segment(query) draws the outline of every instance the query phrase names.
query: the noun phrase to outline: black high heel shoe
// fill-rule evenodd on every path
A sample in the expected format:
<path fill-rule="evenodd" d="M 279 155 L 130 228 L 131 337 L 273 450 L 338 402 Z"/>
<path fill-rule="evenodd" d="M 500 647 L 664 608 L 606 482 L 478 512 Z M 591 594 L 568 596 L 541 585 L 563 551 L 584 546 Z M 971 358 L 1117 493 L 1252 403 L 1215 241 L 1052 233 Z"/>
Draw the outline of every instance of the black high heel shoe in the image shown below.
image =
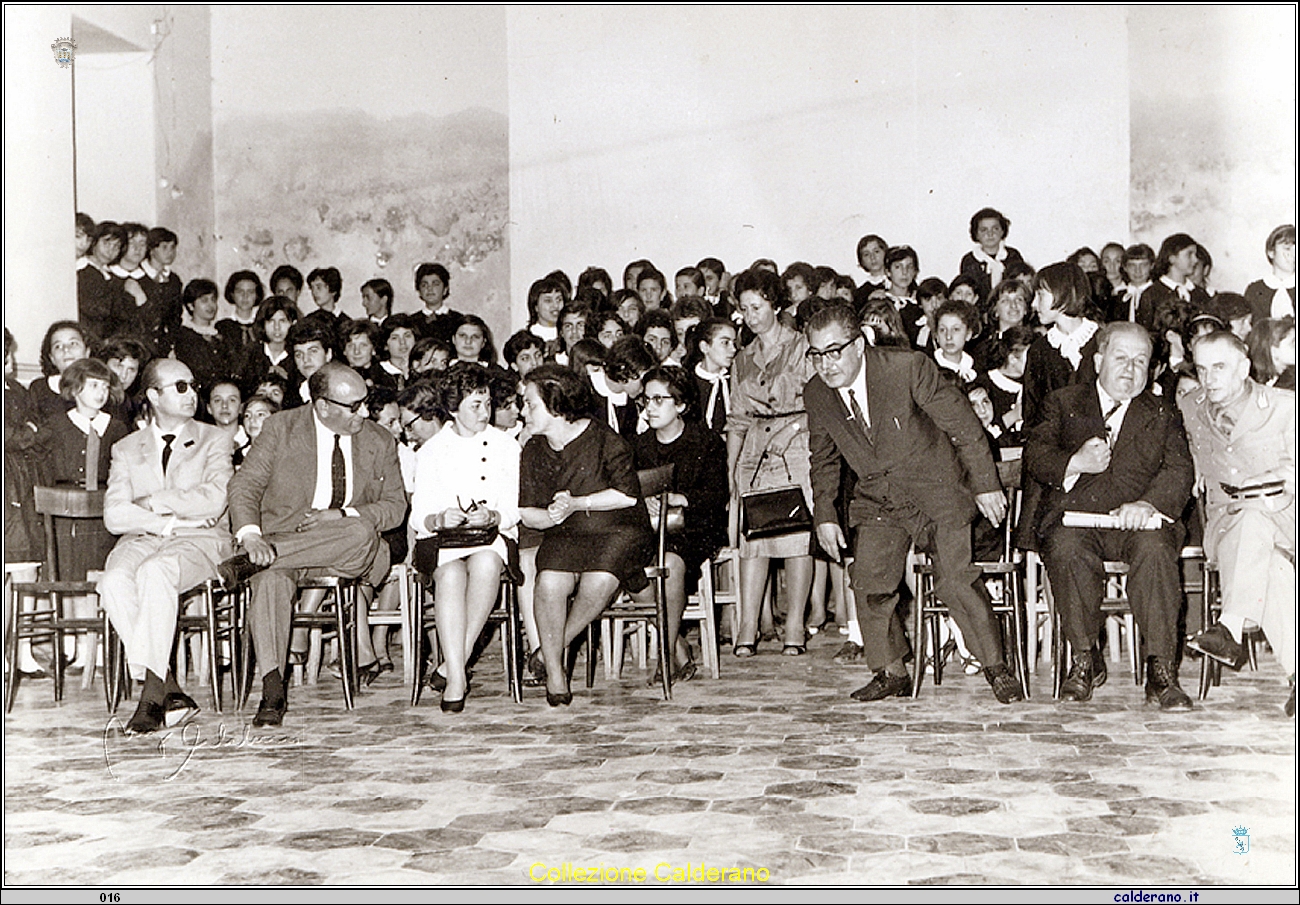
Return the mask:
<path fill-rule="evenodd" d="M 561 706 L 569 706 L 572 702 L 572 695 L 571 691 L 557 694 L 547 690 L 546 695 L 546 699 L 549 706 L 553 708 Z"/>
<path fill-rule="evenodd" d="M 440 708 L 443 713 L 461 713 L 464 709 L 466 699 L 464 696 L 459 699 L 453 700 L 449 700 L 444 697 L 440 703 Z"/>

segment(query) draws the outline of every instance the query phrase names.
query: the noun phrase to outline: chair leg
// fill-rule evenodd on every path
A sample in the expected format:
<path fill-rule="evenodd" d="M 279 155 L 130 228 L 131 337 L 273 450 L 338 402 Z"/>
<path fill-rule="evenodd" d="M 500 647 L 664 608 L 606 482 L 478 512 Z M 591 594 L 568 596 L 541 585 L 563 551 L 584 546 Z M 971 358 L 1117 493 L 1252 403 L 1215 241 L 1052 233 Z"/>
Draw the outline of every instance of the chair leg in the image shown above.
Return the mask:
<path fill-rule="evenodd" d="M 586 627 L 587 644 L 586 677 L 586 687 L 591 689 L 594 685 L 595 675 L 596 642 L 597 623 L 605 622 L 603 620 L 595 620 Z M 567 663 L 570 650 L 565 650 L 565 658 Z M 602 635 L 609 635 L 608 631 L 604 631 Z"/>
<path fill-rule="evenodd" d="M 336 629 L 338 642 L 340 671 L 345 705 L 345 709 L 352 710 L 354 706 L 354 691 L 356 686 L 355 635 L 359 621 L 355 616 L 357 601 L 356 588 L 355 584 L 345 587 L 341 584 L 334 589 L 336 616 Z"/>
<path fill-rule="evenodd" d="M 918 698 L 924 677 L 927 655 L 926 625 L 924 615 L 924 598 L 923 593 L 917 593 L 913 600 L 912 637 L 913 648 L 915 653 L 913 668 L 914 672 L 912 679 L 912 698 Z M 923 581 L 918 591 L 923 591 L 924 583 Z"/>
<path fill-rule="evenodd" d="M 673 654 L 677 638 L 669 638 L 668 625 L 666 578 L 661 573 L 656 579 L 656 622 L 658 645 L 658 654 L 664 699 L 670 701 L 672 697 Z"/>
<path fill-rule="evenodd" d="M 1012 643 L 1014 647 L 1014 664 L 1024 697 L 1027 701 L 1031 697 L 1030 678 L 1030 658 L 1028 646 L 1029 624 L 1029 615 L 1026 610 L 1023 589 L 1020 585 L 1018 574 L 1013 573 L 1007 576 L 1007 600 L 1011 610 L 1012 630 Z"/>
<path fill-rule="evenodd" d="M 19 675 L 18 665 L 20 644 L 19 629 L 21 600 L 16 590 L 10 587 L 6 596 L 5 633 L 4 639 L 5 651 L 5 713 L 11 712 L 15 702 Z"/>
<path fill-rule="evenodd" d="M 522 618 L 519 606 L 516 586 L 508 581 L 502 585 L 505 596 L 506 620 L 503 625 L 507 658 L 508 684 L 512 699 L 517 703 L 523 703 L 523 674 L 524 662 L 522 636 Z"/>
<path fill-rule="evenodd" d="M 206 584 L 202 593 L 205 609 L 206 629 L 203 640 L 205 644 L 204 656 L 207 662 L 209 679 L 216 713 L 221 713 L 223 708 L 221 675 L 218 658 L 218 639 L 219 641 L 215 596 L 211 584 Z"/>

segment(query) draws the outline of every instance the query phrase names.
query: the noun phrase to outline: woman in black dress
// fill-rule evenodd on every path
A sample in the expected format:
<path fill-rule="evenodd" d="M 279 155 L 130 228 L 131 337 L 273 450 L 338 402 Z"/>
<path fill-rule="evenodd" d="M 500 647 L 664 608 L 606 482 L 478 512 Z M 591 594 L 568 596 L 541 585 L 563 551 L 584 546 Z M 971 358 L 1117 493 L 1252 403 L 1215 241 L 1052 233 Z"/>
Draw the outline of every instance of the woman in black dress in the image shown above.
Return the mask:
<path fill-rule="evenodd" d="M 217 321 L 216 328 L 228 346 L 234 351 L 237 358 L 242 356 L 246 349 L 256 346 L 261 341 L 261 332 L 258 328 L 257 319 L 266 292 L 258 276 L 254 271 L 244 270 L 235 272 L 229 277 L 224 290 L 224 299 L 234 307 L 234 316 Z"/>
<path fill-rule="evenodd" d="M 274 373 L 289 386 L 296 382 L 296 371 L 291 350 L 286 346 L 289 329 L 301 318 L 296 305 L 285 296 L 274 295 L 260 305 L 255 322 L 256 332 L 261 341 L 244 350 L 236 370 L 245 396 L 256 395 L 260 384 Z"/>
<path fill-rule="evenodd" d="M 531 372 L 525 382 L 525 417 L 532 436 L 521 456 L 520 513 L 523 524 L 545 532 L 537 556 L 537 575 L 534 605 L 546 671 L 547 701 L 551 707 L 572 702 L 564 653 L 570 643 L 599 617 L 621 586 L 638 598 L 650 589 L 644 570 L 654 558 L 654 537 L 635 471 L 631 446 L 601 422 L 587 417 L 591 407 L 589 385 L 566 367 L 548 364 Z M 572 608 L 566 605 L 573 594 Z"/>
<path fill-rule="evenodd" d="M 650 429 L 635 438 L 634 447 L 637 469 L 648 469 L 670 464 L 674 466 L 669 505 L 683 508 L 685 530 L 668 535 L 668 632 L 678 642 L 674 651 L 675 662 L 673 682 L 691 678 L 695 667 L 678 632 L 687 597 L 698 585 L 702 564 L 727 543 L 729 495 L 726 466 L 726 447 L 722 437 L 701 422 L 693 377 L 680 367 L 659 367 L 648 372 L 643 379 L 645 391 L 641 399 Z M 653 523 L 657 523 L 659 499 L 645 501 Z"/>
<path fill-rule="evenodd" d="M 86 334 L 81 325 L 73 321 L 57 321 L 48 328 L 42 343 L 40 359 L 43 378 L 32 381 L 28 389 L 30 402 L 36 417 L 35 423 L 39 426 L 66 412 L 72 405 L 60 394 L 61 374 L 74 362 L 89 356 L 89 346 Z"/>

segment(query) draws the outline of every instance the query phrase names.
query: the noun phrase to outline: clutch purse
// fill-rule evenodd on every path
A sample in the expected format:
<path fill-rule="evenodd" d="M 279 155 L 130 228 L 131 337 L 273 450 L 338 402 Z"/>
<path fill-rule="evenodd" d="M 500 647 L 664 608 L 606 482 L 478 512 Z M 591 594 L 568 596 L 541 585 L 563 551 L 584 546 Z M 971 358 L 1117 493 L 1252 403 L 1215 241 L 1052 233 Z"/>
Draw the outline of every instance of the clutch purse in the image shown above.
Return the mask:
<path fill-rule="evenodd" d="M 498 536 L 498 527 L 494 525 L 480 526 L 474 527 L 463 525 L 458 527 L 438 529 L 429 537 L 417 539 L 412 554 L 412 566 L 420 573 L 431 576 L 436 570 L 438 562 L 438 553 L 440 549 L 463 548 L 485 546 L 492 544 Z"/>
<path fill-rule="evenodd" d="M 740 527 L 745 539 L 751 540 L 811 531 L 813 520 L 802 491 L 797 485 L 778 489 L 747 492 L 741 495 Z"/>

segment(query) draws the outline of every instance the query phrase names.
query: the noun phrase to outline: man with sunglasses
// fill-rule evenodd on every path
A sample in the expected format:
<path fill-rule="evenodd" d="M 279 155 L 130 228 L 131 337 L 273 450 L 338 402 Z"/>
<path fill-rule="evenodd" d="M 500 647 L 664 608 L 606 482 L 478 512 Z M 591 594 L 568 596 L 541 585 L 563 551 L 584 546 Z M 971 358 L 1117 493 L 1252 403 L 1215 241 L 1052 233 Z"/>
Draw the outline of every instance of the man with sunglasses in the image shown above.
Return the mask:
<path fill-rule="evenodd" d="M 966 399 L 955 386 L 941 378 L 932 359 L 908 349 L 870 346 L 859 328 L 856 311 L 849 304 L 836 302 L 811 314 L 805 329 L 816 374 L 803 389 L 808 414 L 814 511 L 818 542 L 836 562 L 849 547 L 835 511 L 843 459 L 858 477 L 847 518 L 856 535 L 852 579 L 866 662 L 876 674 L 869 684 L 851 694 L 859 702 L 910 696 L 912 684 L 903 662 L 909 648 L 896 609 L 909 549 L 914 542 L 932 553 L 936 595 L 950 610 L 1000 703 L 1023 700 L 1021 687 L 1004 662 L 1000 632 L 971 560 L 971 524 L 978 510 L 997 525 L 1008 509 L 982 427 Z"/>
<path fill-rule="evenodd" d="M 122 536 L 107 559 L 98 589 L 102 605 L 123 642 L 133 678 L 144 682 L 137 710 L 125 727 L 129 734 L 141 734 L 177 725 L 195 716 L 199 708 L 181 689 L 170 667 L 178 613 L 178 593 L 217 576 L 217 565 L 230 554 L 230 533 L 216 522 L 226 507 L 227 486 L 232 474 L 231 443 L 223 430 L 194 420 L 199 400 L 190 369 L 177 359 L 156 358 L 147 365 L 141 378 L 150 411 L 150 422 L 114 445 L 104 505 L 104 522 L 109 531 Z"/>
<path fill-rule="evenodd" d="M 379 534 L 400 524 L 407 506 L 395 443 L 388 432 L 367 418 L 365 381 L 348 366 L 330 361 L 315 371 L 308 382 L 312 404 L 271 416 L 229 487 L 231 525 L 251 567 L 261 569 L 250 577 L 251 597 L 248 613 L 257 664 L 262 678 L 262 696 L 254 726 L 280 725 L 287 706 L 283 671 L 289 647 L 293 603 L 299 578 L 324 575 L 352 578 L 365 575 L 373 586 L 381 584 L 388 571 L 387 545 L 381 544 Z"/>

